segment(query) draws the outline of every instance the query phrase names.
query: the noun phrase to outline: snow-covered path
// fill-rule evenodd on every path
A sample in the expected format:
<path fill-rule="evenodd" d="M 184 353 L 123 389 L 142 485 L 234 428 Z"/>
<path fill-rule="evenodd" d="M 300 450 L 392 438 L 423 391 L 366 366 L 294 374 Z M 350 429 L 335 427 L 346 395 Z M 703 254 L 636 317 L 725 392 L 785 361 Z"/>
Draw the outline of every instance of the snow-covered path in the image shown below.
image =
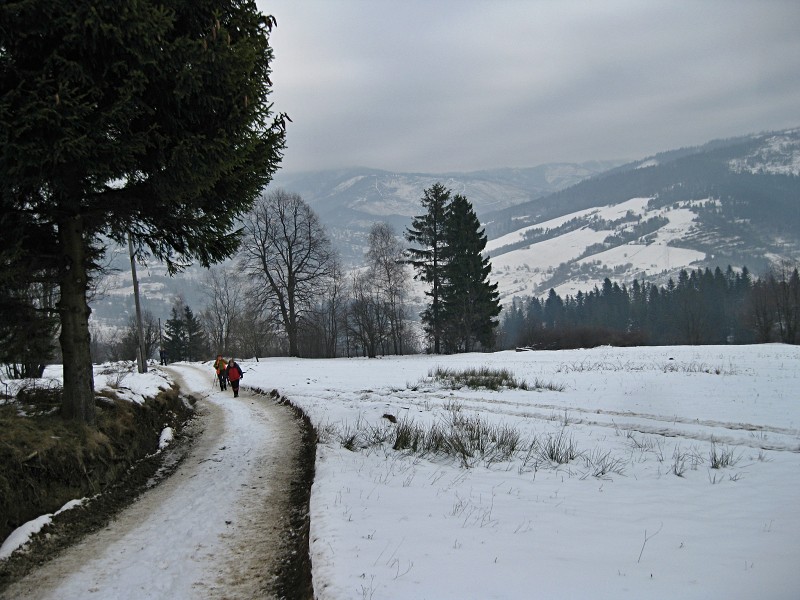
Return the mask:
<path fill-rule="evenodd" d="M 187 459 L 170 478 L 148 492 L 107 527 L 83 541 L 58 558 L 6 590 L 4 598 L 65 600 L 92 597 L 118 600 L 265 597 L 275 571 L 273 563 L 280 545 L 278 525 L 285 511 L 292 466 L 290 460 L 300 439 L 289 409 L 243 391 L 236 400 L 229 391 L 212 390 L 209 370 L 185 364 L 171 370 L 183 389 L 200 396 L 198 425 L 203 429 Z"/>

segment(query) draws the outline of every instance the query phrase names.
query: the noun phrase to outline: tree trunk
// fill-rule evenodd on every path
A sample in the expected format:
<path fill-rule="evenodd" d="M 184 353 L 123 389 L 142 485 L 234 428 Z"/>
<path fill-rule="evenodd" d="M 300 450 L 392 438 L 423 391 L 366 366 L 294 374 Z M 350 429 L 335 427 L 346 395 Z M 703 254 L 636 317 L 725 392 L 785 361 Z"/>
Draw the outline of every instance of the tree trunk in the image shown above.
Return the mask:
<path fill-rule="evenodd" d="M 441 348 L 440 341 L 441 337 L 439 296 L 438 279 L 435 279 L 433 283 L 432 312 L 432 326 L 434 342 L 434 354 L 441 354 Z"/>
<path fill-rule="evenodd" d="M 90 350 L 90 335 L 88 325 L 90 310 L 86 300 L 88 281 L 83 224 L 81 216 L 62 219 L 59 223 L 59 239 L 63 254 L 63 260 L 60 278 L 60 300 L 58 305 L 61 322 L 60 344 L 63 356 L 63 373 L 64 379 L 62 409 L 62 417 L 91 425 L 95 425 L 95 412 L 92 364 Z"/>
<path fill-rule="evenodd" d="M 289 344 L 289 357 L 300 357 L 298 339 L 298 326 L 296 317 L 292 311 L 289 316 L 289 320 L 286 324 L 286 332 Z"/>
<path fill-rule="evenodd" d="M 286 312 L 286 331 L 289 343 L 289 357 L 299 357 L 298 334 L 298 320 L 295 299 L 296 282 L 294 272 L 290 266 L 286 292 L 286 301 L 287 305 Z"/>
<path fill-rule="evenodd" d="M 143 325 L 138 283 L 132 239 L 130 233 L 128 235 L 128 241 L 130 261 L 135 304 L 135 310 L 136 326 L 138 345 L 137 357 L 138 367 L 138 373 L 147 373 L 147 356 Z"/>

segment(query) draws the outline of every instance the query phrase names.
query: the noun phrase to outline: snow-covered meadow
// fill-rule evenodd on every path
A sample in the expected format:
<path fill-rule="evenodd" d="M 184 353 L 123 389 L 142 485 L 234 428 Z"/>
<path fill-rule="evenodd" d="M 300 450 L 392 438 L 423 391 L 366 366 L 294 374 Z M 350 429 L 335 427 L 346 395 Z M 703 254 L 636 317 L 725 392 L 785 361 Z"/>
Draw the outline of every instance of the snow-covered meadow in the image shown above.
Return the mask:
<path fill-rule="evenodd" d="M 279 390 L 309 415 L 321 434 L 311 502 L 311 545 L 315 590 L 319 599 L 574 598 L 798 598 L 800 585 L 800 348 L 780 344 L 742 347 L 668 347 L 481 354 L 364 359 L 243 361 L 246 386 Z M 467 469 L 458 459 L 393 451 L 384 445 L 355 448 L 380 428 L 396 427 L 384 415 L 426 426 L 449 421 L 454 411 L 519 432 L 524 442 L 509 460 L 475 458 Z M 509 370 L 535 390 L 452 390 L 428 379 L 436 366 L 455 370 L 482 366 Z M 571 442 L 578 456 L 566 464 L 553 463 L 536 450 L 560 439 Z M 712 459 L 729 465 L 713 469 Z"/>

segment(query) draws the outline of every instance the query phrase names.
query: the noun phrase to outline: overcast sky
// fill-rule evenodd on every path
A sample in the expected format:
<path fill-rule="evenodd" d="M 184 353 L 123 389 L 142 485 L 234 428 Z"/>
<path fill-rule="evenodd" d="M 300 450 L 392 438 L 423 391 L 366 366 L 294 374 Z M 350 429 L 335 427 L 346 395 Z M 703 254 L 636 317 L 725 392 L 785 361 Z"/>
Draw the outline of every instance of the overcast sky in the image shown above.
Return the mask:
<path fill-rule="evenodd" d="M 435 173 L 505 167 L 529 167 L 551 162 L 577 162 L 599 159 L 637 159 L 662 151 L 736 135 L 800 126 L 800 2 L 796 0 L 593 1 L 547 0 L 257 0 L 262 12 L 276 16 L 278 26 L 271 35 L 275 56 L 272 79 L 275 110 L 291 115 L 282 170 L 289 172 L 358 166 L 389 170 Z"/>

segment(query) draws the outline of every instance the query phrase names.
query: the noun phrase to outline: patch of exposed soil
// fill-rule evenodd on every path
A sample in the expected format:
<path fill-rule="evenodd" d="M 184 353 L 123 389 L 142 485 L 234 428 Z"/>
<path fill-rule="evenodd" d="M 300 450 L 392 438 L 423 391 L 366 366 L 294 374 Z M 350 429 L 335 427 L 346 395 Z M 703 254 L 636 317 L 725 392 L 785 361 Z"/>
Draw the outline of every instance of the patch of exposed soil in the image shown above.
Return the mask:
<path fill-rule="evenodd" d="M 276 589 L 279 598 L 290 600 L 313 600 L 312 565 L 309 552 L 310 508 L 310 496 L 315 474 L 315 468 L 317 433 L 310 420 L 303 412 L 274 390 L 269 394 L 273 400 L 290 408 L 295 414 L 301 434 L 301 442 L 295 461 L 295 476 L 290 485 L 287 507 L 285 515 L 287 528 L 279 558 L 279 566 Z"/>
<path fill-rule="evenodd" d="M 15 552 L 12 556 L 0 563 L 0 594 L 13 582 L 17 581 L 90 534 L 103 528 L 122 510 L 137 500 L 141 494 L 156 485 L 174 472 L 185 458 L 198 431 L 197 422 L 191 418 L 181 429 L 173 444 L 163 452 L 156 454 L 149 454 L 137 461 L 120 477 L 82 505 L 54 516 L 52 522 L 35 535 L 22 551 Z M 86 470 L 93 470 L 93 465 L 89 463 Z"/>

